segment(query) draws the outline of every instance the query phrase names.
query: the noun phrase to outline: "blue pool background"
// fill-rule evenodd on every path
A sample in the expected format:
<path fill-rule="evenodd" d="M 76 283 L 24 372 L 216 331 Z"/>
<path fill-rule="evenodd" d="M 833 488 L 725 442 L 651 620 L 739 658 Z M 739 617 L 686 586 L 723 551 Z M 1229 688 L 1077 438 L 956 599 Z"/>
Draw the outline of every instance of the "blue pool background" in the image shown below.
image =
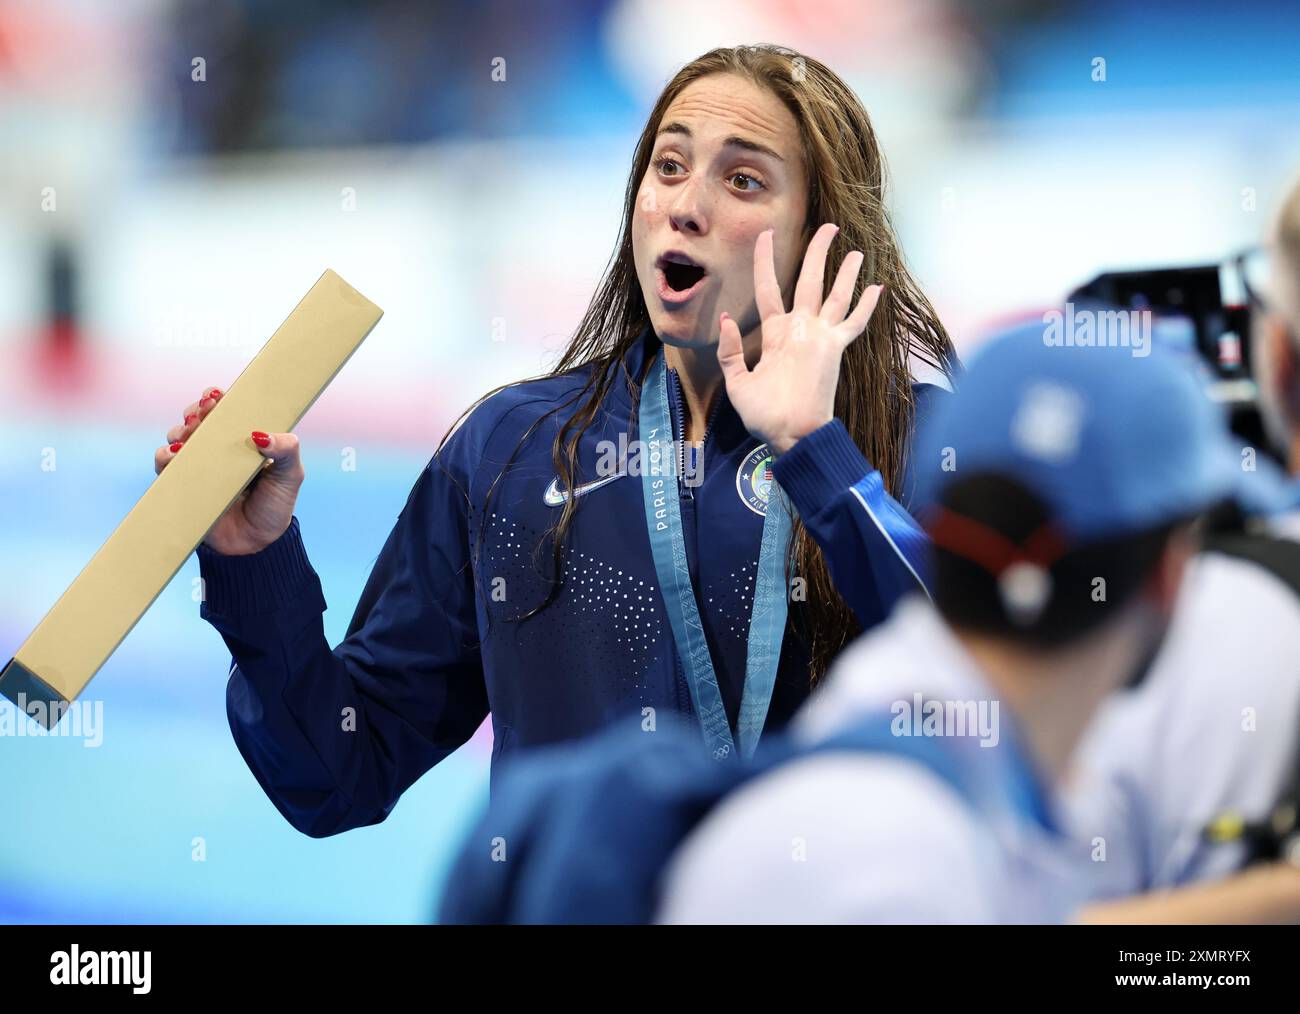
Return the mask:
<path fill-rule="evenodd" d="M 481 734 L 414 785 L 384 823 L 327 839 L 309 839 L 288 825 L 265 797 L 233 745 L 223 703 L 230 656 L 216 631 L 200 618 L 192 593 L 199 566 L 193 554 L 90 685 L 85 697 L 103 701 L 103 742 L 92 749 L 73 737 L 0 737 L 3 811 L 0 821 L 0 922 L 410 922 L 430 919 L 451 852 L 486 799 L 488 743 Z M 153 432 L 42 426 L 0 428 L 0 501 L 6 505 L 0 540 L 0 650 L 7 660 L 152 481 L 151 452 L 161 439 Z M 357 447 L 357 471 L 344 472 L 334 451 L 304 439 L 307 474 L 298 512 L 309 554 L 326 594 L 325 629 L 331 646 L 341 641 L 373 561 L 427 458 Z M 56 470 L 41 471 L 39 449 L 57 447 Z M 205 861 L 192 859 L 194 838 L 205 841 Z"/>

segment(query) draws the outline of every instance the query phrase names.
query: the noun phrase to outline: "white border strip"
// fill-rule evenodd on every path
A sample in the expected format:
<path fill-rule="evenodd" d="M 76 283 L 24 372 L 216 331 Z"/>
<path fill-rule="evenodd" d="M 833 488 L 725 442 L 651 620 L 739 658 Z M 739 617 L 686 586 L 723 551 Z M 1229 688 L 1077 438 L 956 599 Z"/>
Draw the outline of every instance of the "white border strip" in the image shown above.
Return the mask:
<path fill-rule="evenodd" d="M 928 589 L 906 557 L 901 551 L 889 533 L 872 510 L 857 488 L 857 483 L 849 488 L 870 518 L 887 541 L 896 554 L 903 562 L 929 600 L 933 602 Z"/>

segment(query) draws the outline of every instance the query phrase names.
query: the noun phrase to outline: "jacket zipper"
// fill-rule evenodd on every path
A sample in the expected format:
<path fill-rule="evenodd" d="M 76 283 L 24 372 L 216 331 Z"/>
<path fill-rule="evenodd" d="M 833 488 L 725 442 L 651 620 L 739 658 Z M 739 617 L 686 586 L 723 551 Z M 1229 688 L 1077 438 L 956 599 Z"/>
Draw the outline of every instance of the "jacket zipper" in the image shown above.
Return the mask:
<path fill-rule="evenodd" d="M 669 367 L 669 373 L 672 379 L 672 389 L 676 415 L 674 422 L 675 430 L 674 436 L 677 448 L 677 474 L 679 486 L 679 498 L 684 487 L 686 499 L 694 501 L 693 486 L 683 486 L 685 445 L 684 408 L 682 391 L 679 376 L 676 370 Z M 724 392 L 719 391 L 707 417 L 705 429 L 698 453 L 697 464 L 702 467 L 708 439 L 719 411 Z"/>

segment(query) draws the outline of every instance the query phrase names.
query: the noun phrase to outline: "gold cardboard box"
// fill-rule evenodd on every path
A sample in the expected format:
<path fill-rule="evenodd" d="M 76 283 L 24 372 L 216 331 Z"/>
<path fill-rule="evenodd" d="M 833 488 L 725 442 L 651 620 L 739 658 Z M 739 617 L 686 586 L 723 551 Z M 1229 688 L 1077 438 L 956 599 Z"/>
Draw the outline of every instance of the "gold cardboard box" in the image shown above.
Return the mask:
<path fill-rule="evenodd" d="M 383 312 L 331 270 L 326 270 L 191 436 L 184 447 L 155 480 L 0 673 L 0 691 L 48 728 L 53 727 L 194 551 L 205 535 L 267 462 L 250 439 L 251 431 L 290 432 L 379 321 Z"/>

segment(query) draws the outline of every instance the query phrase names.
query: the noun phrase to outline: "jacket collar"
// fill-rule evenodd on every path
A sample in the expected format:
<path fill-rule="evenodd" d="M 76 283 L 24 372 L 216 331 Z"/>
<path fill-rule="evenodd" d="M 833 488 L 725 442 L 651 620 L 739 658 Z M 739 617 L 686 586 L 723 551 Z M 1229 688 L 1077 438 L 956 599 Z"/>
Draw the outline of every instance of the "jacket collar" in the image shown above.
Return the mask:
<path fill-rule="evenodd" d="M 616 361 L 608 367 L 615 373 L 608 400 L 630 419 L 633 409 L 633 385 L 639 385 L 651 358 L 659 352 L 662 344 L 648 325 L 622 356 L 622 369 Z"/>
<path fill-rule="evenodd" d="M 709 431 L 709 446 L 727 452 L 733 450 L 738 440 L 743 442 L 751 439 L 738 415 L 732 407 L 723 384 L 718 393 L 720 403 L 716 407 Z M 661 353 L 662 343 L 648 325 L 622 357 L 623 366 L 635 384 L 639 385 L 652 357 Z M 631 426 L 635 425 L 633 390 L 617 363 L 609 367 L 616 372 L 607 401 Z M 675 427 L 681 423 L 674 417 Z"/>

